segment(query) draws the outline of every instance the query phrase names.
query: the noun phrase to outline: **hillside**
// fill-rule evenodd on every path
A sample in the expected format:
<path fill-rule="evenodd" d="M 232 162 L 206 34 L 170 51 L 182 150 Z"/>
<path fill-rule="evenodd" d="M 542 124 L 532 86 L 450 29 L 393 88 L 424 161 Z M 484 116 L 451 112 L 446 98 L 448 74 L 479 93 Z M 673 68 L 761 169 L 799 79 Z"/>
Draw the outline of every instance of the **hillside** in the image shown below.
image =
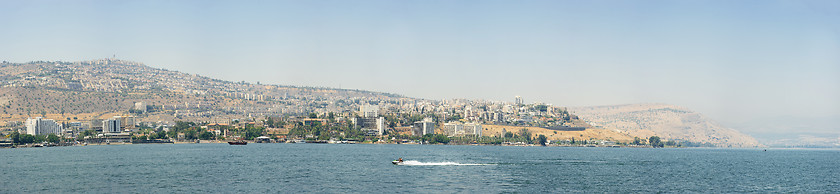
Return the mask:
<path fill-rule="evenodd" d="M 494 136 L 499 137 L 503 136 L 503 131 L 516 133 L 523 129 L 527 129 L 531 134 L 533 139 L 541 135 L 546 136 L 548 140 L 604 140 L 625 143 L 631 143 L 635 138 L 626 134 L 617 132 L 613 130 L 609 130 L 597 128 L 588 128 L 582 131 L 560 131 L 537 127 L 508 126 L 504 125 L 483 125 L 483 135 L 488 136 Z"/>
<path fill-rule="evenodd" d="M 729 128 L 724 127 L 700 114 L 685 108 L 666 104 L 631 104 L 627 105 L 600 106 L 588 107 L 570 107 L 570 112 L 579 116 L 590 125 L 612 130 L 632 136 L 643 137 L 657 136 L 670 140 L 681 140 L 702 143 L 708 143 L 723 147 L 753 147 L 762 146 L 752 137 Z"/>
<path fill-rule="evenodd" d="M 356 105 L 365 103 L 392 102 L 412 99 L 393 94 L 356 90 L 254 84 L 219 80 L 197 75 L 146 66 L 141 63 L 112 59 L 102 59 L 93 61 L 71 62 L 63 62 L 37 61 L 25 63 L 1 63 L 0 69 L 0 121 L 20 121 L 28 117 L 43 116 L 48 118 L 64 120 L 84 120 L 105 116 L 112 113 L 126 113 L 138 103 L 148 108 L 150 113 L 169 115 L 178 119 L 209 120 L 211 116 L 224 119 L 246 116 L 287 115 L 306 114 L 312 112 L 333 112 L 340 113 L 359 109 Z"/>

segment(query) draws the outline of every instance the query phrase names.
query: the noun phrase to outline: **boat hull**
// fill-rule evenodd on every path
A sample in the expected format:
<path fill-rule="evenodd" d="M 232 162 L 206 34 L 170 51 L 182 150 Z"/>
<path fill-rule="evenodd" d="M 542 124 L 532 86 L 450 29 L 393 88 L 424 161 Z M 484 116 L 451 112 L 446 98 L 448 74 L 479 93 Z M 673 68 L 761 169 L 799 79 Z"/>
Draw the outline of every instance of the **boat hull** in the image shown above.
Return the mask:
<path fill-rule="evenodd" d="M 228 142 L 230 146 L 231 145 L 247 145 L 247 142 Z"/>

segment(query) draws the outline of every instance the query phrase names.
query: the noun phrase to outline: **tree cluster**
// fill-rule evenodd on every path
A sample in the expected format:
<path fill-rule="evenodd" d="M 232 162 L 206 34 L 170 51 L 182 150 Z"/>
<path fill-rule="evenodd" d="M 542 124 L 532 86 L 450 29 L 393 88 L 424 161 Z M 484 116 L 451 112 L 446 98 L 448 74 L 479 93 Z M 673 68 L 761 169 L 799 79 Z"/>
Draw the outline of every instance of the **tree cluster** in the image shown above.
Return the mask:
<path fill-rule="evenodd" d="M 61 138 L 54 134 L 44 135 L 39 135 L 21 134 L 18 132 L 13 132 L 10 136 L 14 144 L 21 144 L 38 143 L 42 142 L 59 143 L 61 139 Z"/>
<path fill-rule="evenodd" d="M 443 144 L 447 144 L 450 142 L 450 138 L 443 134 L 427 134 L 423 136 L 422 139 L 424 142 L 428 142 L 431 144 L 439 144 L 437 143 Z"/>

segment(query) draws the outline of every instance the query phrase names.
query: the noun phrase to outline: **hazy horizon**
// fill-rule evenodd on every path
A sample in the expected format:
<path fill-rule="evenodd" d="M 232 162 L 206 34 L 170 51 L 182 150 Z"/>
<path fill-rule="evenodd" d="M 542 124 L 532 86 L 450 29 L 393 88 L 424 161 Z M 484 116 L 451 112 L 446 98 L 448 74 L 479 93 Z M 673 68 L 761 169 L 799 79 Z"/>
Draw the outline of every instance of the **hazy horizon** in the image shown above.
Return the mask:
<path fill-rule="evenodd" d="M 140 62 L 151 66 L 232 81 L 273 84 L 368 90 L 436 100 L 457 98 L 513 101 L 513 96 L 521 96 L 528 102 L 542 102 L 562 106 L 586 106 L 643 103 L 664 103 L 687 107 L 731 127 L 750 134 L 773 133 L 827 133 L 840 135 L 840 30 L 840 1 L 826 1 L 288 1 L 266 2 L 212 1 L 2 1 L 0 40 L 0 60 L 19 62 L 42 60 L 78 61 L 109 57 Z M 785 118 L 791 121 L 768 124 Z"/>

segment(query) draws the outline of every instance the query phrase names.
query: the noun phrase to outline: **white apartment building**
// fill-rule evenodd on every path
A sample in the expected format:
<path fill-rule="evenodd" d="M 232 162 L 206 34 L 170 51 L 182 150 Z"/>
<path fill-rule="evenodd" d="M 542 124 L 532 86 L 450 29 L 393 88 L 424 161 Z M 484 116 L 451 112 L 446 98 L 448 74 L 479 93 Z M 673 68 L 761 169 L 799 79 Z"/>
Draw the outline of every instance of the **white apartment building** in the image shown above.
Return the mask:
<path fill-rule="evenodd" d="M 120 133 L 121 131 L 121 123 L 120 119 L 116 118 L 118 119 L 111 119 L 102 121 L 102 127 L 103 133 Z"/>
<path fill-rule="evenodd" d="M 466 123 L 463 128 L 464 134 L 465 135 L 473 135 L 479 137 L 477 136 L 482 136 L 482 125 L 478 123 Z"/>
<path fill-rule="evenodd" d="M 383 135 L 386 127 L 385 121 L 384 117 L 356 117 L 358 118 L 353 118 L 352 122 L 354 123 L 355 127 L 365 131 L 366 135 L 374 136 L 373 135 L 379 136 Z"/>
<path fill-rule="evenodd" d="M 443 127 L 444 133 L 445 134 L 450 137 L 455 136 L 459 134 L 462 134 L 464 129 L 464 125 L 458 122 L 448 122 L 450 123 L 445 123 Z"/>
<path fill-rule="evenodd" d="M 42 119 L 41 117 L 37 117 L 33 119 L 31 118 L 27 119 L 25 124 L 26 128 L 26 133 L 31 135 L 54 134 L 60 134 L 62 126 L 51 119 Z"/>
<path fill-rule="evenodd" d="M 414 123 L 412 127 L 413 127 L 412 133 L 416 136 L 420 136 L 428 134 L 434 134 L 435 124 L 435 123 L 429 120 L 425 120 L 423 121 L 419 121 Z"/>
<path fill-rule="evenodd" d="M 443 128 L 446 135 L 451 137 L 454 136 L 481 136 L 482 132 L 482 128 L 481 124 L 475 123 L 467 123 L 452 122 L 448 123 L 445 123 Z"/>

